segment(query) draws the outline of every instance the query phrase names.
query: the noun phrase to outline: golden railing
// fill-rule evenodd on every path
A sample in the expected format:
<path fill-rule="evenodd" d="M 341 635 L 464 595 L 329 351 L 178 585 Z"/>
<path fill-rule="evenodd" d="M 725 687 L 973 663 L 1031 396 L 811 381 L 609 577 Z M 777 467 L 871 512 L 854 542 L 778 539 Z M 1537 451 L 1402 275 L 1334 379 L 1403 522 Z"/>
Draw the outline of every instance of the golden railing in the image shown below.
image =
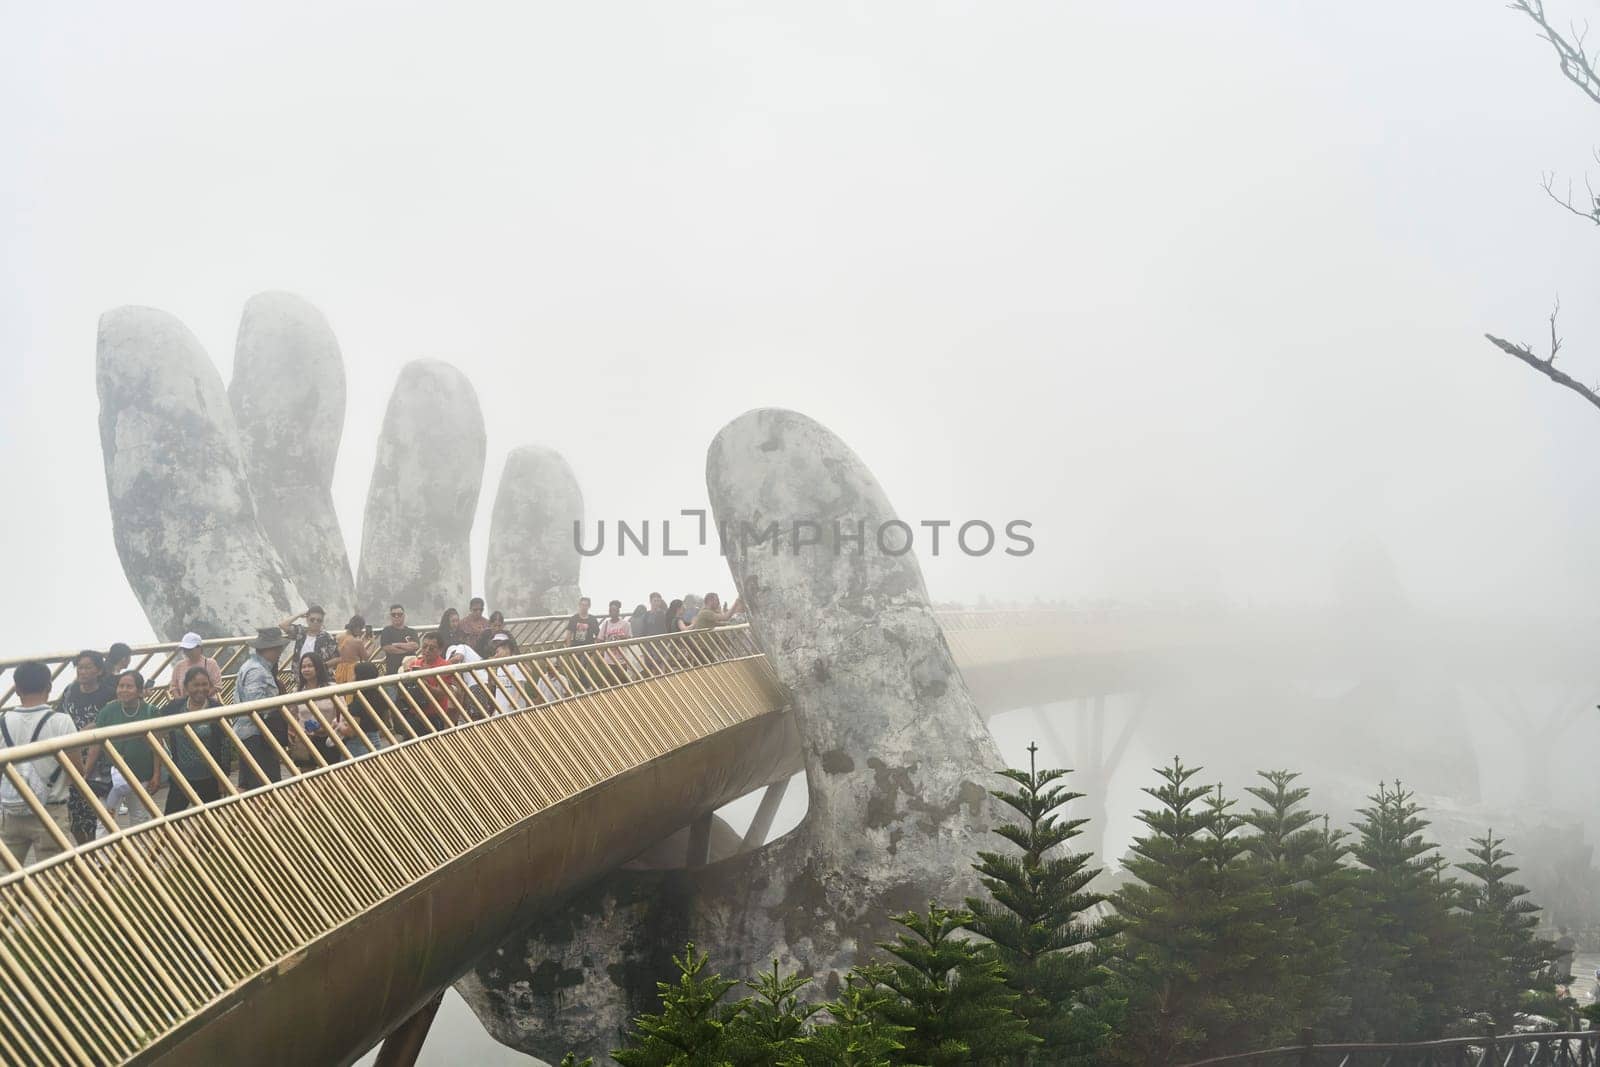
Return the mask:
<path fill-rule="evenodd" d="M 541 811 L 690 743 L 782 708 L 782 688 L 742 625 L 430 669 L 237 705 L 208 708 L 1 750 L 0 771 L 63 852 L 32 864 L 0 846 L 0 1062 L 93 1065 L 124 1062 L 156 1044 L 248 981 L 285 963 L 305 946 Z M 72 792 L 90 805 L 107 836 L 81 845 L 71 841 L 17 768 L 30 759 L 61 767 Z M 76 754 L 97 744 L 127 780 L 151 820 L 125 829 L 86 784 Z M 131 739 L 147 744 L 190 807 L 164 815 L 111 741 Z M 246 719 L 269 738 L 288 775 L 276 784 L 242 789 L 222 765 L 226 754 L 257 773 L 262 770 L 234 730 Z M 168 749 L 174 735 L 194 747 L 219 785 L 221 798 L 204 804 Z M 339 738 L 335 716 L 354 710 L 383 733 L 379 748 L 357 755 Z M 301 766 L 268 727 L 278 711 L 314 758 Z M 335 750 L 324 756 L 299 720 L 314 717 Z"/>
<path fill-rule="evenodd" d="M 940 610 L 935 612 L 947 634 L 989 629 L 1033 627 L 1089 622 L 1103 618 L 1104 613 L 1091 611 L 998 609 L 992 610 Z M 558 647 L 565 641 L 568 614 L 507 618 L 504 625 L 522 653 Z M 173 665 L 183 658 L 176 642 L 167 642 L 134 646 L 129 669 L 137 671 L 150 683 L 165 686 L 171 679 Z M 0 674 L 8 675 L 0 690 L 0 707 L 15 705 L 15 692 L 8 673 L 15 667 L 30 660 L 45 663 L 52 671 L 52 700 L 71 679 L 67 672 L 77 654 L 77 650 L 40 655 L 0 659 Z M 204 640 L 201 646 L 206 655 L 218 662 L 223 678 L 222 698 L 230 698 L 235 674 L 250 653 L 253 634 Z M 293 665 L 286 661 L 279 665 L 280 680 L 292 684 Z M 375 643 L 370 657 L 381 664 L 385 656 Z M 425 627 L 414 627 L 419 634 L 428 632 Z"/>
<path fill-rule="evenodd" d="M 559 646 L 565 639 L 567 615 L 523 617 L 505 620 L 506 629 L 522 652 L 537 651 Z M 133 646 L 129 669 L 140 673 L 150 684 L 168 685 L 174 665 L 183 661 L 182 651 L 176 641 Z M 217 661 L 223 677 L 223 699 L 231 696 L 234 678 L 238 669 L 249 656 L 254 635 L 205 639 L 200 646 L 206 656 Z M 0 672 L 8 672 L 22 663 L 30 661 L 42 662 L 52 671 L 52 699 L 60 696 L 60 689 L 71 681 L 63 678 L 79 650 L 0 659 Z M 0 707 L 15 705 L 14 687 L 9 677 L 0 688 Z M 280 681 L 292 683 L 293 665 L 286 662 L 279 666 Z M 370 658 L 377 663 L 384 662 L 384 654 L 374 641 Z M 415 628 L 419 634 L 428 632 L 426 627 Z"/>

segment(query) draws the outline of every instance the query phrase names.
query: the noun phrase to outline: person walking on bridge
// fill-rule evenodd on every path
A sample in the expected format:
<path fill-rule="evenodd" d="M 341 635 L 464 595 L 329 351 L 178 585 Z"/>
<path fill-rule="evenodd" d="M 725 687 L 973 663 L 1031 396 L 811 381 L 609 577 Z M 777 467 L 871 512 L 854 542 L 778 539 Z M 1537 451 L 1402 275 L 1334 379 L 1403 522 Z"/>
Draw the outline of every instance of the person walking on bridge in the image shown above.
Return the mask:
<path fill-rule="evenodd" d="M 241 667 L 235 680 L 235 702 L 241 704 L 282 695 L 277 675 L 277 665 L 288 639 L 278 626 L 259 629 L 252 646 L 254 650 Z M 282 765 L 275 749 L 248 714 L 233 720 L 235 734 L 266 777 L 262 781 L 248 765 L 242 766 L 239 775 L 241 789 L 248 789 L 279 781 Z M 287 744 L 287 728 L 281 709 L 274 709 L 260 716 L 281 744 Z M 186 689 L 192 672 L 185 676 Z"/>
<path fill-rule="evenodd" d="M 454 608 L 448 608 L 443 612 L 436 631 L 440 635 L 441 649 L 449 647 L 460 642 L 461 638 L 459 633 L 460 621 L 459 612 Z"/>
<path fill-rule="evenodd" d="M 68 714 L 77 729 L 86 730 L 94 726 L 101 708 L 115 699 L 115 690 L 104 674 L 105 660 L 99 652 L 87 649 L 80 652 L 74 660 L 76 678 L 59 699 L 57 707 Z M 92 840 L 99 825 L 98 819 L 87 798 L 75 791 L 70 794 L 69 807 L 73 837 L 81 844 Z M 104 797 L 112 787 L 106 767 L 102 766 L 96 774 L 86 776 L 91 789 L 97 797 Z M 86 766 L 88 752 L 86 748 L 76 753 L 78 766 Z"/>
<path fill-rule="evenodd" d="M 185 634 L 179 642 L 181 654 L 172 666 L 172 676 L 168 689 L 168 697 L 173 700 L 183 697 L 185 693 L 183 679 L 188 670 L 194 667 L 204 667 L 212 682 L 214 692 L 221 692 L 223 676 L 219 665 L 215 659 L 205 655 L 200 634 L 192 631 Z"/>
<path fill-rule="evenodd" d="M 0 712 L 0 741 L 8 748 L 40 741 L 49 741 L 72 734 L 76 730 L 70 716 L 49 705 L 52 676 L 45 664 L 32 661 L 20 664 L 13 673 L 13 683 L 20 706 Z M 8 777 L 0 777 L 0 840 L 21 865 L 28 865 L 30 848 L 34 862 L 43 861 L 63 851 L 55 835 L 33 811 Z M 41 756 L 15 767 L 63 837 L 70 833 L 69 784 L 56 758 Z"/>
<path fill-rule="evenodd" d="M 659 592 L 651 592 L 648 597 L 649 604 L 641 625 L 634 626 L 634 637 L 644 637 L 660 635 L 668 632 L 666 622 L 668 607 L 667 603 Z"/>
<path fill-rule="evenodd" d="M 336 637 L 336 643 L 342 656 L 343 644 L 347 638 L 356 640 L 361 645 L 361 659 L 371 659 L 376 650 L 375 641 L 372 629 L 367 623 L 364 616 L 358 613 L 352 616 L 347 622 L 344 632 Z"/>
<path fill-rule="evenodd" d="M 418 680 L 410 690 L 423 718 L 418 722 L 413 714 L 409 718 L 420 732 L 444 729 L 454 724 L 453 706 L 448 687 L 442 676 L 432 676 Z M 441 653 L 442 633 L 434 632 L 423 636 L 419 654 L 403 666 L 403 670 L 424 670 L 446 666 L 448 662 Z"/>
<path fill-rule="evenodd" d="M 722 611 L 719 595 L 713 592 L 708 592 L 705 596 L 702 607 L 694 616 L 692 627 L 697 630 L 714 628 L 719 625 L 725 624 L 730 620 L 731 614 Z"/>
<path fill-rule="evenodd" d="M 278 628 L 294 636 L 294 661 L 298 662 L 299 657 L 308 654 L 315 654 L 326 662 L 331 662 L 337 655 L 336 637 L 325 629 L 326 613 L 322 606 L 313 604 L 305 611 L 282 621 Z M 297 621 L 302 619 L 306 622 L 303 628 L 296 626 Z"/>
<path fill-rule="evenodd" d="M 474 647 L 483 658 L 491 658 L 491 652 L 494 646 L 496 637 L 507 631 L 503 612 L 496 610 L 490 614 L 488 621 L 489 625 Z"/>
<path fill-rule="evenodd" d="M 167 747 L 174 766 L 202 804 L 220 799 L 220 784 L 205 754 L 192 743 L 183 728 L 173 728 L 167 732 Z M 184 678 L 186 697 L 170 702 L 163 710 L 169 716 L 221 707 L 220 702 L 214 697 L 210 677 L 202 667 L 191 667 Z M 214 719 L 191 727 L 204 749 L 219 766 L 223 766 L 224 727 L 219 720 Z M 178 782 L 172 782 L 164 808 L 164 815 L 172 815 L 191 807 L 189 795 Z"/>
<path fill-rule="evenodd" d="M 490 619 L 485 617 L 485 601 L 480 597 L 474 597 L 470 600 L 468 614 L 458 623 L 457 630 L 459 641 L 477 647 L 492 624 Z"/>
<path fill-rule="evenodd" d="M 117 699 L 104 707 L 97 718 L 96 727 L 103 728 L 153 720 L 160 715 L 159 709 L 145 699 L 145 683 L 141 674 L 127 670 L 117 678 L 115 689 Z M 103 743 L 90 749 L 86 774 L 102 760 L 109 766 L 110 789 L 104 800 L 104 805 L 114 818 L 125 803 L 129 810 L 128 826 L 138 826 L 153 816 L 138 799 L 131 785 L 114 762 L 103 753 Z M 110 742 L 151 798 L 159 791 L 161 777 L 151 745 L 142 737 L 125 737 Z M 109 831 L 102 822 L 97 829 L 96 838 L 104 837 Z"/>
<path fill-rule="evenodd" d="M 531 691 L 531 680 L 523 665 L 517 662 L 496 667 L 493 672 L 494 700 L 496 706 L 501 713 L 511 712 L 521 706 Z M 515 641 L 509 633 L 502 631 L 491 634 L 489 654 L 484 658 L 495 659 L 519 655 Z"/>
<path fill-rule="evenodd" d="M 375 686 L 346 696 L 346 713 L 357 729 L 345 742 L 353 757 L 383 748 L 388 744 L 383 725 L 395 723 L 395 710 L 384 687 Z M 355 681 L 368 681 L 377 679 L 380 675 L 377 664 L 367 660 L 355 665 Z"/>
<path fill-rule="evenodd" d="M 367 646 L 363 639 L 346 633 L 338 638 L 338 657 L 332 666 L 331 678 L 333 682 L 342 684 L 354 681 L 354 671 L 356 666 L 369 658 Z"/>
<path fill-rule="evenodd" d="M 569 617 L 566 624 L 566 645 L 573 647 L 594 644 L 598 634 L 598 621 L 590 613 L 591 601 L 589 597 L 580 597 L 576 613 Z"/>
<path fill-rule="evenodd" d="M 378 639 L 385 656 L 384 674 L 392 675 L 398 673 L 405 658 L 418 653 L 420 646 L 417 631 L 406 624 L 406 612 L 403 605 L 397 603 L 390 605 L 388 613 L 389 623 L 381 631 Z"/>
<path fill-rule="evenodd" d="M 613 600 L 608 603 L 608 616 L 601 621 L 598 637 L 599 642 L 609 642 L 626 640 L 632 637 L 630 620 L 621 616 L 621 601 Z M 617 685 L 627 681 L 629 676 L 628 666 L 622 651 L 607 649 L 602 652 L 603 662 Z"/>

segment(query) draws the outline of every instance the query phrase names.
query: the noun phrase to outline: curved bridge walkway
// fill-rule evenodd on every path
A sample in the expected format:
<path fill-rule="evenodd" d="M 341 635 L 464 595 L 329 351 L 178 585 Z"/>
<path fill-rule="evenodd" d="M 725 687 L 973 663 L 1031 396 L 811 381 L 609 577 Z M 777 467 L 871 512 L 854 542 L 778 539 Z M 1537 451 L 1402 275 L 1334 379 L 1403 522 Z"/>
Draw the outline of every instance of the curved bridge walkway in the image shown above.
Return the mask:
<path fill-rule="evenodd" d="M 444 959 L 403 974 L 308 964 L 302 983 L 283 980 L 312 946 L 336 937 L 451 869 L 474 867 L 474 859 L 494 842 L 595 790 L 727 735 L 715 759 L 736 762 L 743 751 L 755 765 L 749 774 L 720 774 L 704 760 L 683 765 L 695 777 L 721 789 L 693 784 L 675 796 L 658 777 L 645 782 L 667 814 L 620 813 L 658 837 L 732 797 L 726 791 L 757 788 L 778 763 L 785 696 L 744 626 L 533 654 L 181 714 L 4 750 L 1 771 L 37 817 L 46 811 L 18 768 L 37 759 L 39 769 L 59 767 L 75 792 L 89 800 L 108 835 L 78 847 L 44 818 L 64 852 L 32 866 L 0 846 L 0 1061 L 29 1064 L 105 1064 L 170 1058 L 174 1062 L 257 1062 L 274 1027 L 322 1029 L 333 1036 L 300 1043 L 309 1063 L 351 1059 L 446 983 L 471 960 Z M 331 732 L 328 709 L 316 698 L 337 697 L 377 722 L 389 745 L 333 763 L 297 767 L 275 737 L 285 779 L 267 788 L 240 789 L 225 765 L 258 768 L 236 734 L 236 722 L 263 727 L 278 709 L 303 741 L 308 718 Z M 138 780 L 113 743 L 150 744 L 173 787 L 195 806 L 167 817 L 141 786 L 134 801 L 154 816 L 125 830 L 91 793 L 70 754 L 95 742 L 131 783 Z M 340 985 L 357 979 L 401 987 L 377 1007 L 325 1021 L 293 1016 L 302 994 L 275 1008 L 262 983 L 318 986 L 314 995 L 342 1004 Z M 545 843 L 544 862 L 574 862 L 565 882 L 627 859 L 606 845 L 606 819 L 584 823 L 586 836 Z M 200 758 L 221 787 L 221 799 L 202 804 L 172 757 Z M 499 926 L 513 926 L 537 900 L 501 881 Z M 444 957 L 499 937 L 495 924 L 475 915 Z M 412 947 L 379 937 L 378 956 Z M 434 922 L 430 938 L 448 935 L 449 922 Z M 470 882 L 457 878 L 452 893 L 471 893 Z M 431 733 L 429 721 L 460 719 Z M 407 972 L 407 962 L 389 960 L 391 972 Z"/>

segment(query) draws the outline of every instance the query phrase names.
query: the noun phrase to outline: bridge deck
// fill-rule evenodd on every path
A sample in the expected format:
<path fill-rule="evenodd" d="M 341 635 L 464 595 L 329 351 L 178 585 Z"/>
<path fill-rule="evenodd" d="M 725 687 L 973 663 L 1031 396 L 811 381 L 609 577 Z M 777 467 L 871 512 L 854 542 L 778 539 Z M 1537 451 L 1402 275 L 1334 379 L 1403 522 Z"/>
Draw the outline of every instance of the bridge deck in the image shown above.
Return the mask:
<path fill-rule="evenodd" d="M 666 834 L 775 777 L 793 749 L 781 689 L 742 629 L 683 634 L 630 644 L 649 648 L 652 674 L 631 678 L 596 651 L 550 653 L 417 675 L 458 680 L 457 700 L 474 701 L 485 714 L 439 733 L 397 737 L 393 747 L 298 773 L 271 787 L 240 791 L 228 778 L 223 799 L 121 831 L 25 869 L 8 851 L 0 898 L 0 1059 L 14 1063 L 251 1062 L 270 1046 L 273 1059 L 347 1063 L 556 895 L 614 866 Z M 515 663 L 592 681 L 593 689 L 541 704 L 531 687 L 505 690 L 494 672 Z M 300 696 L 166 719 L 188 731 L 305 700 Z M 17 785 L 19 761 L 66 752 L 64 742 L 8 749 L 4 773 Z M 392 680 L 319 690 L 348 699 L 371 699 Z M 146 736 L 149 731 L 121 728 L 74 735 L 72 742 Z M 482 698 L 503 694 L 517 702 L 501 713 Z M 242 761 L 247 752 L 224 726 Z M 116 821 L 96 804 L 108 828 Z"/>

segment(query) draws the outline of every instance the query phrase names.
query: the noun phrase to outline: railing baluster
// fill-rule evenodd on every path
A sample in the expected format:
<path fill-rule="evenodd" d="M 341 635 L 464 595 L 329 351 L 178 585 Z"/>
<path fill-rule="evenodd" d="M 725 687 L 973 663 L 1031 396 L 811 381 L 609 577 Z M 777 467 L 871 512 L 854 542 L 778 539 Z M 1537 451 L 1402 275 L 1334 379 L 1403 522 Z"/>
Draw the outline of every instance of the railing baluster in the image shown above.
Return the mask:
<path fill-rule="evenodd" d="M 79 847 L 51 822 L 62 856 L 24 867 L 26 857 L 0 856 L 0 927 L 12 936 L 0 940 L 0 1056 L 76 1064 L 119 1062 L 239 984 L 512 825 L 598 782 L 730 725 L 782 709 L 781 691 L 767 662 L 755 656 L 742 627 L 531 653 L 283 696 L 246 705 L 177 712 L 168 720 L 88 731 L 4 754 L 61 760 L 70 788 L 87 801 L 106 836 Z M 95 745 L 129 783 L 130 801 L 151 819 L 123 830 L 68 754 Z M 168 817 L 115 745 L 129 737 L 150 745 L 161 773 L 188 808 Z M 221 753 L 232 753 L 242 780 L 260 780 L 264 769 L 234 729 L 234 721 L 253 724 L 285 768 L 281 781 L 244 790 L 222 766 Z M 355 754 L 319 701 L 334 698 L 362 736 L 381 735 L 387 747 Z M 275 708 L 288 712 L 290 733 L 309 744 L 311 770 L 296 765 L 264 719 Z M 218 800 L 203 799 L 168 751 L 168 743 L 189 745 L 192 761 L 215 777 Z M 439 696 L 448 693 L 456 723 L 419 735 L 406 711 L 444 713 Z M 337 760 L 311 741 L 301 718 L 315 720 Z M 240 645 L 210 646 L 232 666 L 240 657 Z M 545 621 L 532 636 L 560 636 L 559 624 Z M 13 758 L 0 760 L 8 780 L 20 780 Z"/>

